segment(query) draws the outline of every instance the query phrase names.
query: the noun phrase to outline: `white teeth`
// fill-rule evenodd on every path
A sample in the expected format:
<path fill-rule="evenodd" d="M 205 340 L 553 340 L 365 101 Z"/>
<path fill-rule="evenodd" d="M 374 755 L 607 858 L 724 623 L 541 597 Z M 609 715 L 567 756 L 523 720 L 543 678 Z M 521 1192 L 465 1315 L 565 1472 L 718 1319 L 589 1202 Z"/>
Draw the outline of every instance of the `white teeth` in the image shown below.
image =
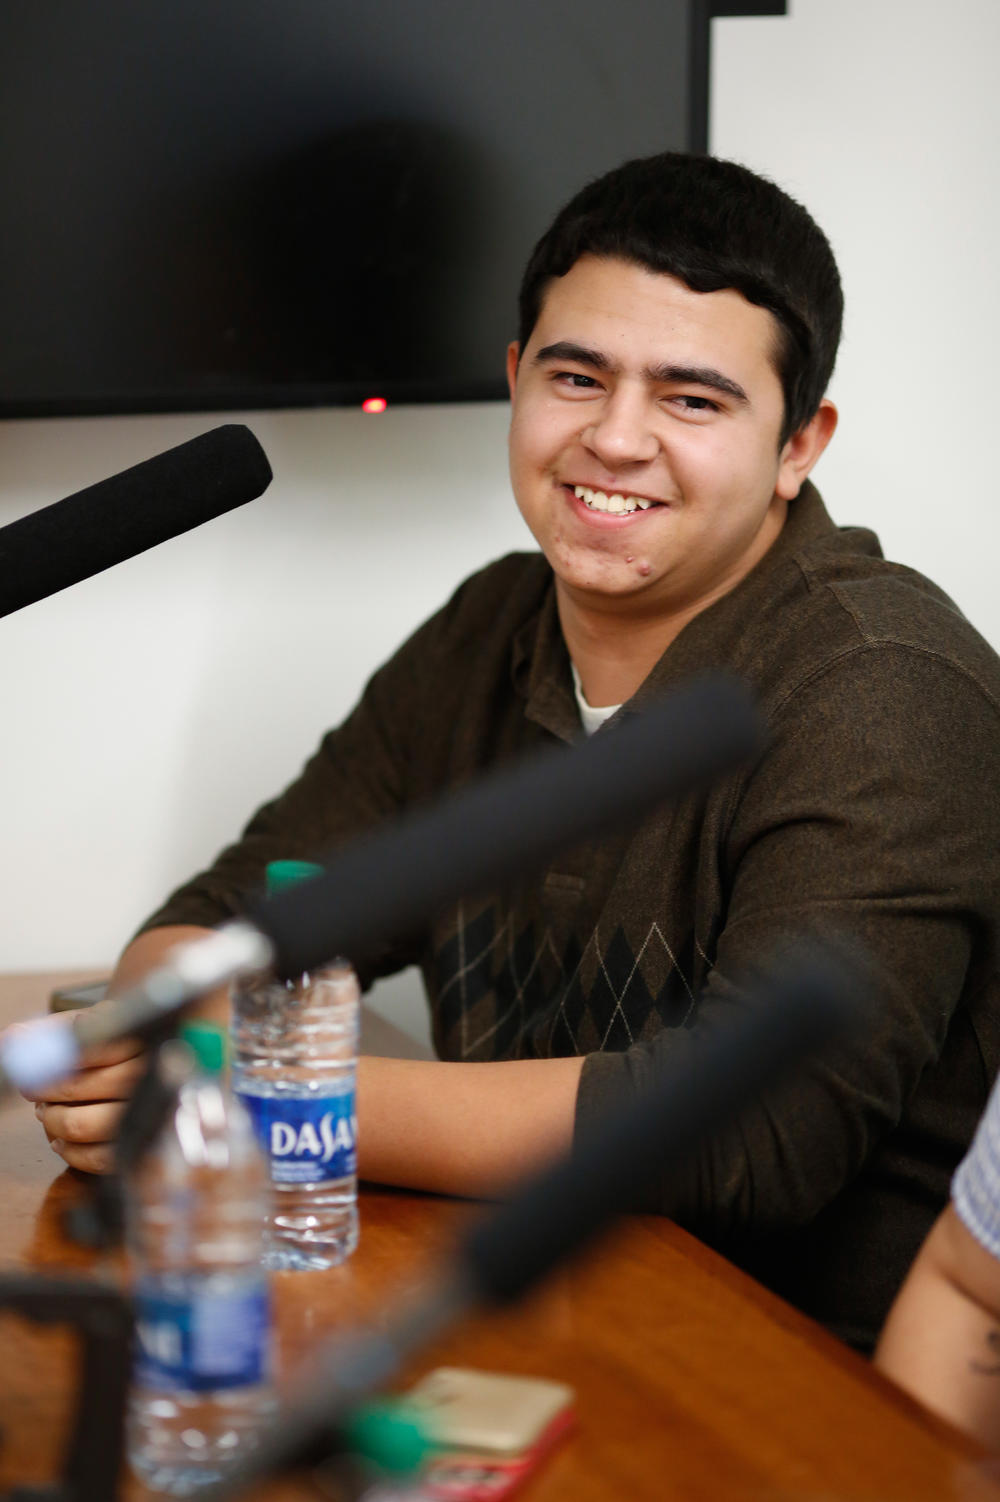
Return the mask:
<path fill-rule="evenodd" d="M 573 486 L 575 495 L 591 509 L 612 514 L 629 514 L 639 509 L 646 510 L 656 503 L 644 498 L 613 493 L 609 496 L 602 491 L 594 490 L 582 485 Z"/>

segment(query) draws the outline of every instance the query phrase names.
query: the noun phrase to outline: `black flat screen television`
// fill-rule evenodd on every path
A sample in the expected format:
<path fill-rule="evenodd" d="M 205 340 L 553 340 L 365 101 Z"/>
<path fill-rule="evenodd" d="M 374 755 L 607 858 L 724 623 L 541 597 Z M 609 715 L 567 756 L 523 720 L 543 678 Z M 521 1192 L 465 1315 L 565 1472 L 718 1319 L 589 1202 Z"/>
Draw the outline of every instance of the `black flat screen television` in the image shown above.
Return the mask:
<path fill-rule="evenodd" d="M 0 0 L 0 416 L 201 410 L 356 403 L 374 395 L 408 403 L 502 396 L 503 351 L 515 331 L 515 294 L 523 262 L 557 206 L 582 183 L 630 156 L 706 146 L 709 14 L 782 13 L 785 5 L 714 5 L 702 0 L 519 0 L 367 0 Z"/>

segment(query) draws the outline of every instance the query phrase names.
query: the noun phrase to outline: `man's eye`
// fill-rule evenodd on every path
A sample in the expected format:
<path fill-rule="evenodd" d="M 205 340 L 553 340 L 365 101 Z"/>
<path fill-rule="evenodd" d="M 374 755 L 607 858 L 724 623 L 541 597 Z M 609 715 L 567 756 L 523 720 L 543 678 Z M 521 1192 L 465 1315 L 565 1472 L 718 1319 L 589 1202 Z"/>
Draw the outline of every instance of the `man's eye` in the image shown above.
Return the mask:
<path fill-rule="evenodd" d="M 685 409 L 693 412 L 710 411 L 718 411 L 718 406 L 712 400 L 702 396 L 690 394 L 684 394 L 672 399 L 679 401 Z"/>
<path fill-rule="evenodd" d="M 554 379 L 575 389 L 593 389 L 597 384 L 595 379 L 579 372 L 557 371 L 554 375 Z"/>

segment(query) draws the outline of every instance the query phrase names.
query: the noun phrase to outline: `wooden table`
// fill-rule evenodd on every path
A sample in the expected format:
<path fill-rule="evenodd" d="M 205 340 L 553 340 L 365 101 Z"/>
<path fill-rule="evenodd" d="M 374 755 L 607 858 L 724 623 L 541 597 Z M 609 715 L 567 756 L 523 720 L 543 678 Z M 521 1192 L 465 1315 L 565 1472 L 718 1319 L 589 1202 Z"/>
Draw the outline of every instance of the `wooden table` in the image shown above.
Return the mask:
<path fill-rule="evenodd" d="M 638 1215 L 514 1313 L 470 1319 L 407 1371 L 407 1381 L 440 1362 L 554 1377 L 572 1384 L 578 1394 L 578 1428 L 523 1489 L 524 1502 L 722 1501 L 726 1499 L 897 1502 L 1000 1502 L 1000 1485 L 990 1479 L 977 1446 L 924 1413 L 855 1355 L 669 1221 Z M 290 1372 L 321 1336 L 346 1322 L 375 1323 L 444 1256 L 457 1229 L 482 1210 L 459 1202 L 368 1187 L 362 1190 L 360 1250 L 344 1267 L 320 1274 L 284 1273 L 276 1278 L 281 1368 Z M 0 1260 L 5 1270 L 94 1269 L 99 1259 L 67 1242 L 60 1217 L 83 1183 L 50 1152 L 28 1104 L 19 1101 L 0 1107 Z M 4 1315 L 0 1367 L 0 1489 L 53 1476 L 53 1448 L 76 1380 L 68 1367 L 69 1337 Z M 53 976 L 0 977 L 0 1023 L 43 1010 Z M 316 1496 L 310 1480 L 296 1477 L 253 1494 L 282 1502 Z M 122 1275 L 117 1255 L 96 1270 Z M 142 1495 L 130 1481 L 122 1495 Z"/>

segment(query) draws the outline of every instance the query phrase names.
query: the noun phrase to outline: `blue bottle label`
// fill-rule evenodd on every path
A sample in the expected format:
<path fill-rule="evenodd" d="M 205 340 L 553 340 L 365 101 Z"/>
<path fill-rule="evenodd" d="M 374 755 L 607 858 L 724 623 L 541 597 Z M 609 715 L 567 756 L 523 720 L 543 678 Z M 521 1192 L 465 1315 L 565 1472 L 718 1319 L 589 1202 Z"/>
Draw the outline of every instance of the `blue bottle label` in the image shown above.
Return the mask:
<path fill-rule="evenodd" d="M 240 1098 L 251 1118 L 258 1139 L 269 1158 L 272 1182 L 284 1185 L 304 1184 L 339 1179 L 355 1174 L 357 1124 L 354 1109 L 354 1092 L 350 1091 L 333 1096 L 315 1097 L 286 1097 L 240 1094 Z"/>
<path fill-rule="evenodd" d="M 137 1384 L 159 1390 L 201 1392 L 261 1384 L 267 1379 L 270 1314 L 270 1303 L 266 1282 L 257 1280 L 226 1292 L 206 1288 L 203 1278 L 194 1277 L 179 1284 L 173 1278 L 169 1286 L 154 1278 L 141 1280 L 135 1292 L 136 1316 L 136 1356 L 134 1378 Z"/>

